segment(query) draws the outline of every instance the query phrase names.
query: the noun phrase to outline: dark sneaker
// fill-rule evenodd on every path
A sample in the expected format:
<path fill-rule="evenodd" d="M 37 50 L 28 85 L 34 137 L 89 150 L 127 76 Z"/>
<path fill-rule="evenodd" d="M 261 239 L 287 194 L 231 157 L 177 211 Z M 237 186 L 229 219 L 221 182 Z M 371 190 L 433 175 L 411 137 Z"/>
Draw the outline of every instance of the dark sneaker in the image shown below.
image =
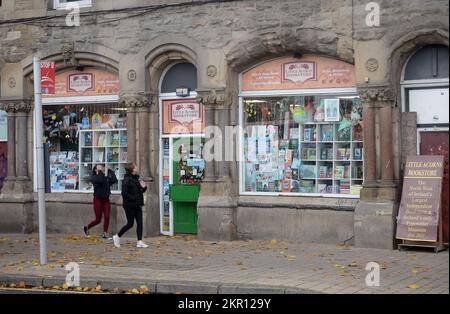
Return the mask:
<path fill-rule="evenodd" d="M 83 234 L 86 238 L 89 234 L 89 232 L 87 226 L 84 226 L 83 229 Z"/>

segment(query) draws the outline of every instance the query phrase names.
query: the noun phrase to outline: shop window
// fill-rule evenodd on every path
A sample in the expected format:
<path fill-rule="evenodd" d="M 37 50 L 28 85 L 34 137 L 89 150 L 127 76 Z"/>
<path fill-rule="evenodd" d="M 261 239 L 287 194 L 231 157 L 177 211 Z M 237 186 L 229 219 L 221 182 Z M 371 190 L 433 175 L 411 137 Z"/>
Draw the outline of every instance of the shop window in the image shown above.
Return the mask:
<path fill-rule="evenodd" d="M 263 193 L 295 193 L 325 195 L 359 195 L 363 182 L 363 137 L 362 106 L 359 98 L 355 96 L 339 96 L 321 95 L 321 96 L 257 97 L 242 97 L 243 136 L 242 147 L 243 158 L 242 181 L 242 192 Z"/>
<path fill-rule="evenodd" d="M 124 175 L 127 156 L 126 108 L 115 103 L 111 104 L 87 104 L 65 105 L 43 105 L 44 136 L 49 148 L 50 178 L 52 192 L 75 191 L 92 191 L 93 187 L 89 179 L 95 164 L 103 164 L 108 169 L 112 169 L 120 181 L 112 187 L 112 191 L 119 191 L 121 187 L 121 181 Z"/>
<path fill-rule="evenodd" d="M 73 3 L 77 4 L 80 8 L 83 7 L 91 7 L 92 5 L 92 0 L 54 0 L 54 9 L 60 9 L 64 10 L 68 4 L 73 4 Z"/>
<path fill-rule="evenodd" d="M 190 91 L 195 91 L 197 87 L 197 70 L 193 64 L 185 62 L 175 64 L 168 70 L 163 79 L 161 85 L 161 93 L 175 93 L 177 88 L 182 87 L 189 88 Z"/>

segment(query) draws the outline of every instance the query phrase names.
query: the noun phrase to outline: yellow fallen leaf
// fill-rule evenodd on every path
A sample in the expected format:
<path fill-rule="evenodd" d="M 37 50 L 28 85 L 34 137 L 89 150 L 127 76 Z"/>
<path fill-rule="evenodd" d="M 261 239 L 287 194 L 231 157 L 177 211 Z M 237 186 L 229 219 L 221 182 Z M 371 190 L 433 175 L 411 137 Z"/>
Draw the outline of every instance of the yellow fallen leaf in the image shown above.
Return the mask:
<path fill-rule="evenodd" d="M 182 294 L 184 293 L 180 291 L 176 291 L 175 294 Z"/>
<path fill-rule="evenodd" d="M 407 286 L 408 288 L 413 289 L 418 289 L 420 286 L 416 284 L 411 284 Z"/>
<path fill-rule="evenodd" d="M 25 288 L 26 286 L 25 282 L 24 281 L 20 281 L 17 287 L 20 288 Z"/>
<path fill-rule="evenodd" d="M 188 256 L 187 259 L 189 259 L 189 260 L 193 258 L 190 256 Z"/>
<path fill-rule="evenodd" d="M 50 269 L 53 269 L 55 266 L 51 264 L 49 264 L 46 266 Z"/>
<path fill-rule="evenodd" d="M 76 286 L 75 291 L 80 292 L 84 291 L 83 290 L 81 287 L 77 287 Z"/>
<path fill-rule="evenodd" d="M 66 283 L 64 283 L 63 288 L 64 290 L 68 290 L 69 289 L 69 285 Z"/>
<path fill-rule="evenodd" d="M 359 265 L 355 262 L 351 262 L 351 263 L 347 265 L 350 267 L 358 267 Z"/>
<path fill-rule="evenodd" d="M 419 271 L 415 268 L 414 267 L 411 271 L 412 273 L 417 274 L 418 272 Z"/>
<path fill-rule="evenodd" d="M 23 267 L 19 267 L 15 270 L 18 271 L 22 271 L 23 269 Z"/>
<path fill-rule="evenodd" d="M 137 289 L 133 289 L 132 288 L 131 293 L 135 294 L 139 294 L 139 291 Z"/>
<path fill-rule="evenodd" d="M 278 241 L 275 239 L 273 239 L 269 242 L 274 245 L 275 243 L 276 245 Z"/>
<path fill-rule="evenodd" d="M 336 247 L 340 248 L 345 247 L 345 243 L 336 243 Z"/>
<path fill-rule="evenodd" d="M 333 265 L 336 267 L 341 269 L 345 269 L 346 267 L 337 263 L 338 264 Z"/>
<path fill-rule="evenodd" d="M 89 287 L 85 287 L 83 290 L 83 292 L 85 292 L 89 291 L 90 288 Z"/>
<path fill-rule="evenodd" d="M 10 284 L 10 288 L 15 288 L 16 286 L 16 284 L 12 283 Z"/>
<path fill-rule="evenodd" d="M 52 289 L 57 290 L 59 290 L 61 287 L 57 285 L 56 285 L 52 287 Z"/>

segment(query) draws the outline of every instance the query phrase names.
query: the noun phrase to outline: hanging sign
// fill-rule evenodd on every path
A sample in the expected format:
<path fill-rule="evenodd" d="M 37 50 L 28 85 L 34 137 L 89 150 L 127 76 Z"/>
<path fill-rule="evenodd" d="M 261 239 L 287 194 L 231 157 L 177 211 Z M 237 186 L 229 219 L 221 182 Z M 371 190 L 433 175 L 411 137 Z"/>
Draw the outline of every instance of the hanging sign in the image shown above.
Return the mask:
<path fill-rule="evenodd" d="M 55 94 L 55 62 L 47 61 L 42 61 L 40 62 L 41 74 L 41 93 L 44 95 L 51 95 Z"/>
<path fill-rule="evenodd" d="M 413 241 L 438 242 L 438 229 L 440 218 L 440 211 L 442 187 L 444 156 L 408 156 L 406 161 L 402 195 L 397 221 L 397 231 L 396 235 L 397 239 Z"/>

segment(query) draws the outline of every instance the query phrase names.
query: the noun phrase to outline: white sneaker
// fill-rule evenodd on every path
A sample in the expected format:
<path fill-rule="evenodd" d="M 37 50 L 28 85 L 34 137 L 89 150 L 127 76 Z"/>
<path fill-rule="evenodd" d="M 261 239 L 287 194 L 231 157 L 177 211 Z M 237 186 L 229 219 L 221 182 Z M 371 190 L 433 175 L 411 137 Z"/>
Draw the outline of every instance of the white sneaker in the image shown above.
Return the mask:
<path fill-rule="evenodd" d="M 148 245 L 146 244 L 141 240 L 139 242 L 138 240 L 136 247 L 141 248 L 148 248 Z"/>
<path fill-rule="evenodd" d="M 115 247 L 120 248 L 120 238 L 117 234 L 113 236 L 113 240 L 114 244 Z"/>

